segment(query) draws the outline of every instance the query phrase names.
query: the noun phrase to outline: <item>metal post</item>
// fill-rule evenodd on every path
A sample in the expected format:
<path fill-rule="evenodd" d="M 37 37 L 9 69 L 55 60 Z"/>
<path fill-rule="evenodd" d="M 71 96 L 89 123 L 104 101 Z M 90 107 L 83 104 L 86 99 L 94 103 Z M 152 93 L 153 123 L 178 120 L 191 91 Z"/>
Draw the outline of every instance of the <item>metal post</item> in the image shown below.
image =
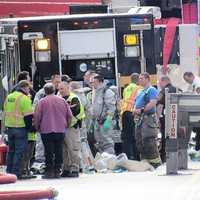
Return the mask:
<path fill-rule="evenodd" d="M 200 0 L 198 0 L 197 3 L 198 17 L 198 24 L 200 24 Z"/>
<path fill-rule="evenodd" d="M 59 22 L 57 22 L 57 32 L 58 46 L 58 51 L 59 65 L 59 74 L 62 75 L 62 69 L 61 54 L 61 45 L 60 47 L 61 43 L 60 35 L 59 26 Z"/>
<path fill-rule="evenodd" d="M 184 25 L 184 18 L 183 5 L 183 1 L 181 0 L 181 16 L 182 22 Z"/>
<path fill-rule="evenodd" d="M 32 80 L 33 82 L 36 70 L 35 54 L 34 45 L 34 41 L 32 38 L 31 43 L 31 48 L 32 58 L 32 62 L 30 66 L 31 70 L 31 74 Z"/>
<path fill-rule="evenodd" d="M 142 73 L 146 72 L 146 60 L 144 56 L 144 50 L 143 35 L 143 30 L 140 30 L 140 41 L 141 55 L 141 61 L 140 59 L 141 65 L 141 73 Z"/>
<path fill-rule="evenodd" d="M 177 116 L 177 108 L 175 104 L 172 105 L 170 99 L 170 95 L 168 92 L 168 88 L 166 88 L 165 91 L 165 100 L 166 104 L 165 108 L 166 113 L 165 118 L 165 129 L 166 147 L 166 174 L 168 175 L 173 174 L 177 174 L 178 172 L 178 150 L 177 135 L 176 130 L 177 132 L 177 117 L 176 120 L 172 119 L 172 117 L 174 114 L 172 108 L 172 107 L 174 108 L 176 113 L 175 113 Z"/>
<path fill-rule="evenodd" d="M 116 22 L 114 18 L 113 21 L 113 26 L 114 30 L 113 28 L 114 40 L 114 48 L 115 54 L 114 52 L 115 56 L 115 70 L 116 84 L 118 88 L 119 93 L 120 91 L 120 74 L 118 72 L 118 62 L 117 51 L 116 36 Z"/>

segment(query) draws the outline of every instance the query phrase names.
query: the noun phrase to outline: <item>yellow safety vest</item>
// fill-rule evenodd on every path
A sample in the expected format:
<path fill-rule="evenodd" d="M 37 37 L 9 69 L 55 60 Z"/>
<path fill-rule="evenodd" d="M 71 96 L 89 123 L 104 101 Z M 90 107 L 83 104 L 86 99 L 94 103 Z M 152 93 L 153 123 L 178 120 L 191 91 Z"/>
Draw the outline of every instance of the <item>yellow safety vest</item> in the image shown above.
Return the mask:
<path fill-rule="evenodd" d="M 72 127 L 79 121 L 77 120 L 81 120 L 85 118 L 84 106 L 82 104 L 78 96 L 72 92 L 70 92 L 70 94 L 67 100 L 67 102 L 71 102 L 73 98 L 78 98 L 78 99 L 80 103 L 80 113 L 77 115 L 72 117 L 72 119 L 70 127 Z"/>
<path fill-rule="evenodd" d="M 125 111 L 129 111 L 131 112 L 133 111 L 133 107 L 135 99 L 138 93 L 142 88 L 139 86 L 133 83 L 131 83 L 124 89 L 123 94 L 123 98 L 121 106 L 121 113 L 122 115 Z"/>
<path fill-rule="evenodd" d="M 20 92 L 16 91 L 7 96 L 7 97 L 4 104 L 5 124 L 6 127 L 14 127 L 16 128 L 25 127 L 24 117 L 29 115 L 32 114 L 33 114 L 33 110 L 31 100 L 29 97 Z"/>
<path fill-rule="evenodd" d="M 36 141 L 37 139 L 37 133 L 35 132 L 29 132 L 28 135 L 28 141 Z"/>

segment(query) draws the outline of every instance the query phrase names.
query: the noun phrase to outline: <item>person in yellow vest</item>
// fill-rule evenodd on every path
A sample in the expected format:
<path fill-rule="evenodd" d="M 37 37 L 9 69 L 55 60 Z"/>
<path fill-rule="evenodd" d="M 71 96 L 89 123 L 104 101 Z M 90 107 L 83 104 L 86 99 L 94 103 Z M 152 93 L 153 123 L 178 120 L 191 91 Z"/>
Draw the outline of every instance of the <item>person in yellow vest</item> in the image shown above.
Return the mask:
<path fill-rule="evenodd" d="M 8 142 L 9 150 L 7 158 L 7 173 L 15 174 L 18 178 L 19 180 L 21 177 L 21 163 L 23 154 L 25 151 L 27 147 L 28 141 L 28 132 L 32 130 L 33 129 L 32 124 L 33 112 L 31 100 L 29 96 L 28 95 L 30 91 L 30 85 L 28 81 L 27 80 L 23 80 L 18 83 L 18 85 L 19 89 L 9 94 L 6 99 L 4 105 L 4 117 L 5 127 L 7 128 L 8 136 Z"/>
<path fill-rule="evenodd" d="M 122 127 L 122 133 L 121 137 L 122 141 L 122 151 L 127 154 L 128 159 L 135 160 L 139 160 L 139 156 L 136 145 L 135 138 L 135 127 L 133 113 L 132 114 L 135 101 L 135 99 L 137 95 L 141 89 L 142 88 L 138 85 L 139 75 L 138 73 L 133 73 L 131 76 L 131 83 L 124 89 L 123 93 L 123 97 L 121 107 Z"/>
<path fill-rule="evenodd" d="M 36 132 L 33 131 L 28 133 L 28 144 L 27 149 L 24 153 L 22 160 L 22 164 L 21 169 L 22 167 L 22 172 L 21 179 L 37 178 L 35 177 L 38 177 L 32 174 L 31 175 L 30 166 L 30 162 L 33 157 L 36 141 L 37 136 Z M 18 73 L 17 78 L 17 83 L 12 90 L 12 92 L 20 90 L 20 88 L 18 88 L 18 83 L 22 80 L 27 80 L 30 84 L 31 85 L 31 81 L 30 76 L 28 71 L 22 71 Z M 30 90 L 30 92 L 28 95 L 31 99 L 32 103 L 36 93 L 31 86 Z"/>
<path fill-rule="evenodd" d="M 67 132 L 64 139 L 63 154 L 63 170 L 61 176 L 62 177 L 79 177 L 79 173 L 81 144 L 80 129 L 82 126 L 82 121 L 85 117 L 85 115 L 84 108 L 79 98 L 75 93 L 71 92 L 69 83 L 65 82 L 61 82 L 59 85 L 59 92 L 62 97 L 66 100 L 70 107 L 72 112 L 73 116 L 70 127 L 67 131 Z"/>

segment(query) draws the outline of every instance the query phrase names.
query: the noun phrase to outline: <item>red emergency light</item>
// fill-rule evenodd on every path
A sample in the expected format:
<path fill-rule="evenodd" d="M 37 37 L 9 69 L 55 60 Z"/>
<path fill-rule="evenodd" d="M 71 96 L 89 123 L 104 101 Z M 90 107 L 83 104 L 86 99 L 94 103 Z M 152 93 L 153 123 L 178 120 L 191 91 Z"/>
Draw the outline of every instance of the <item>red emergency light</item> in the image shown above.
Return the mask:
<path fill-rule="evenodd" d="M 86 21 L 82 23 L 85 25 L 88 25 L 89 23 L 90 22 Z"/>
<path fill-rule="evenodd" d="M 74 22 L 74 25 L 77 26 L 80 24 L 78 22 Z"/>
<path fill-rule="evenodd" d="M 94 21 L 93 24 L 98 25 L 99 22 L 98 21 Z"/>

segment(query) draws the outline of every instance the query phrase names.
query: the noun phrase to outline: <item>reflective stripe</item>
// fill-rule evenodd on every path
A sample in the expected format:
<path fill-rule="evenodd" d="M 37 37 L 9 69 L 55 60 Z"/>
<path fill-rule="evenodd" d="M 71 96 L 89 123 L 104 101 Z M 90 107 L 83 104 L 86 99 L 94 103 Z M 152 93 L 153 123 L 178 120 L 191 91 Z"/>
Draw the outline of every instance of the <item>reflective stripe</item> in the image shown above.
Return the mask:
<path fill-rule="evenodd" d="M 127 108 L 128 110 L 132 110 L 133 108 L 133 104 L 136 97 L 137 93 L 138 90 L 136 89 L 132 91 L 132 94 L 130 98 L 128 99 L 127 104 Z"/>
<path fill-rule="evenodd" d="M 15 111 L 15 119 L 16 117 L 15 121 L 18 122 L 18 119 L 23 119 L 23 115 L 19 112 L 20 108 L 20 100 L 22 99 L 23 95 L 21 94 L 16 100 L 15 109 L 14 113 Z M 19 118 L 17 118 L 17 115 L 19 115 Z"/>
<path fill-rule="evenodd" d="M 130 84 L 125 89 L 124 94 L 122 102 L 121 114 L 122 114 L 126 111 L 128 111 L 132 112 L 133 110 L 133 108 L 134 102 L 139 90 L 142 88 L 133 83 Z"/>
<path fill-rule="evenodd" d="M 37 139 L 37 133 L 33 132 L 29 132 L 28 135 L 28 141 L 36 141 Z"/>
<path fill-rule="evenodd" d="M 71 102 L 73 98 L 76 98 L 74 97 L 78 98 L 80 105 L 80 113 L 77 115 L 72 117 L 71 124 L 70 126 L 72 127 L 73 126 L 77 123 L 78 120 L 81 120 L 85 118 L 85 115 L 84 108 L 78 96 L 75 94 L 71 92 L 67 100 L 67 101 Z"/>
<path fill-rule="evenodd" d="M 156 157 L 158 158 L 151 159 L 147 159 L 150 163 L 154 164 L 161 163 L 161 161 L 160 157 Z"/>
<path fill-rule="evenodd" d="M 32 108 L 31 106 L 31 102 L 27 102 L 29 101 L 28 97 L 23 94 L 20 92 L 19 92 L 16 91 L 10 94 L 9 94 L 6 100 L 4 105 L 5 115 L 5 125 L 8 127 L 25 127 L 24 116 L 26 116 L 32 114 L 33 114 Z M 24 109 L 25 107 L 24 111 L 26 111 L 27 112 L 23 112 L 23 107 Z M 24 101 L 22 100 L 24 97 Z"/>
<path fill-rule="evenodd" d="M 20 100 L 22 99 L 23 95 L 24 94 L 20 94 L 20 95 L 16 97 L 15 106 L 14 111 L 12 112 L 5 112 L 5 115 L 9 117 L 11 121 L 15 122 L 16 123 L 12 125 L 15 127 L 24 127 L 22 124 L 23 117 L 22 113 L 19 112 L 20 104 Z M 8 97 L 7 99 L 7 104 L 8 102 Z M 16 118 L 12 120 L 11 120 L 12 118 Z"/>

